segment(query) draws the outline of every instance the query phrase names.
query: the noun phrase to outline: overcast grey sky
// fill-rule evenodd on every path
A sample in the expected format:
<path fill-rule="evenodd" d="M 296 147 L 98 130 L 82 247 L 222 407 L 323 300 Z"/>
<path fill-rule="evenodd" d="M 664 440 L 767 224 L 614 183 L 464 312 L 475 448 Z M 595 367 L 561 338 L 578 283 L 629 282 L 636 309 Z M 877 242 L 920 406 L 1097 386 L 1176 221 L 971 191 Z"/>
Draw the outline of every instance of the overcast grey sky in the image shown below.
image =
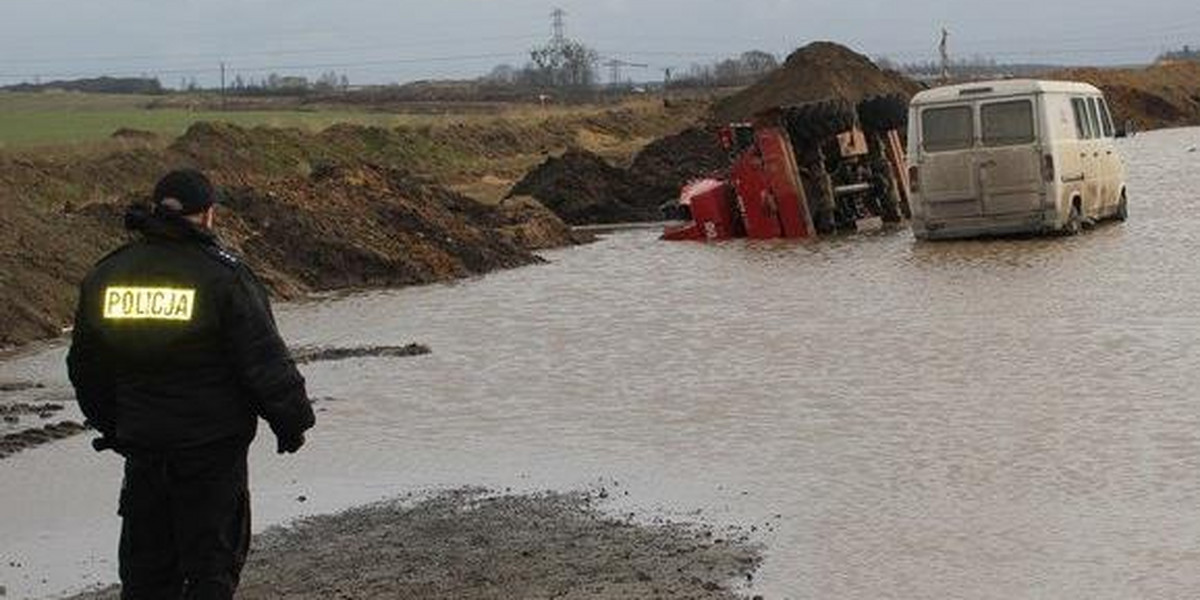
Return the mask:
<path fill-rule="evenodd" d="M 208 85 L 216 81 L 219 62 L 226 61 L 231 72 L 259 78 L 270 72 L 311 76 L 330 69 L 347 74 L 353 84 L 481 75 L 498 63 L 523 64 L 529 48 L 550 37 L 550 11 L 558 5 L 567 11 L 567 35 L 599 50 L 603 56 L 648 63 L 653 67 L 632 77 L 659 78 L 663 67 L 681 68 L 758 48 L 783 56 L 800 45 L 819 39 L 838 41 L 873 57 L 884 55 L 903 61 L 935 59 L 938 32 L 943 25 L 951 31 L 951 50 L 956 56 L 987 55 L 1003 62 L 1045 62 L 1071 64 L 1125 64 L 1149 62 L 1160 51 L 1185 45 L 1200 46 L 1200 3 L 1195 0 L 1075 0 L 907 1 L 729 0 L 261 0 L 0 0 L 0 84 L 29 80 L 104 75 L 155 75 L 170 87 L 191 76 Z"/>

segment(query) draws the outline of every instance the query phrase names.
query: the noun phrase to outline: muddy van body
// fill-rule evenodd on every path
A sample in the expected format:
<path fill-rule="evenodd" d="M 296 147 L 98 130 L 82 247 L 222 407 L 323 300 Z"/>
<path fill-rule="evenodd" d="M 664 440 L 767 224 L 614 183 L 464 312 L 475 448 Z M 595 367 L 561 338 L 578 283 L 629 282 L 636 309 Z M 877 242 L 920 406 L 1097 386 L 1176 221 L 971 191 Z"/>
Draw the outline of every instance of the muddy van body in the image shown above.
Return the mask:
<path fill-rule="evenodd" d="M 1099 89 L 1084 83 L 1025 80 L 1003 80 L 942 87 L 921 92 L 911 100 L 908 136 L 913 231 L 918 240 L 1027 233 L 1076 232 L 1085 224 L 1108 218 L 1126 218 L 1125 168 L 1113 142 L 1116 132 L 1108 105 Z"/>

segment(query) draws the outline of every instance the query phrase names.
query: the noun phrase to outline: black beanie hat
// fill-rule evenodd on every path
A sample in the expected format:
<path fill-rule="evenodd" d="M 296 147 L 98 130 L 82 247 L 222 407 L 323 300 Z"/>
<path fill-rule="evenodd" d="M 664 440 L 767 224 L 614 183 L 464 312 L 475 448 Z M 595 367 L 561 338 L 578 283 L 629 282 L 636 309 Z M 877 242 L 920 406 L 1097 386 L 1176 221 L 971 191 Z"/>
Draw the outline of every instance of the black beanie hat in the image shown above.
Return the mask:
<path fill-rule="evenodd" d="M 173 170 L 161 178 L 154 189 L 153 204 L 156 211 L 172 212 L 183 215 L 189 215 L 201 212 L 218 201 L 217 194 L 210 180 L 200 171 L 193 169 Z"/>

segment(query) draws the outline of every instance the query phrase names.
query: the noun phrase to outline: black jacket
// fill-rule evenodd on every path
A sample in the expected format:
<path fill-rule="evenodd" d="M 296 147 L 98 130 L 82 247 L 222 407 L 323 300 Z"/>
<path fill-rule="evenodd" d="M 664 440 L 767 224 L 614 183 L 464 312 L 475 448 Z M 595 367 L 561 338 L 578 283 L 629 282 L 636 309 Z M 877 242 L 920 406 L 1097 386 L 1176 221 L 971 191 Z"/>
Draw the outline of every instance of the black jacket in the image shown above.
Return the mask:
<path fill-rule="evenodd" d="M 179 449 L 238 439 L 249 441 L 254 437 L 258 415 L 266 419 L 277 436 L 298 436 L 315 423 L 303 380 L 278 333 L 265 291 L 248 267 L 219 246 L 214 236 L 178 217 L 153 215 L 137 207 L 126 215 L 126 227 L 141 233 L 140 239 L 127 244 L 100 261 L 81 285 L 71 349 L 66 361 L 81 409 L 90 422 L 106 437 L 126 447 L 142 449 Z"/>

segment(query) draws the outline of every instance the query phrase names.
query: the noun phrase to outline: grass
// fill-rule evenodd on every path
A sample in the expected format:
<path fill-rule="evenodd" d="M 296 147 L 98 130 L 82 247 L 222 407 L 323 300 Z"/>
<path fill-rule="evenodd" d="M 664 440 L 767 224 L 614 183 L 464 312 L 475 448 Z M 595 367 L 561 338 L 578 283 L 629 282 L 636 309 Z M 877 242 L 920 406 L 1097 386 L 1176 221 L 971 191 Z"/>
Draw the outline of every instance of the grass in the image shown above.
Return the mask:
<path fill-rule="evenodd" d="M 147 99 L 143 97 L 61 93 L 30 94 L 22 93 L 0 93 L 0 148 L 8 149 L 93 143 L 108 138 L 119 128 L 145 130 L 169 138 L 180 135 L 192 124 L 199 121 L 223 121 L 245 126 L 260 125 L 320 129 L 341 122 L 381 126 L 396 126 L 413 120 L 405 115 L 344 111 L 305 111 L 289 110 L 233 111 L 189 110 L 185 108 L 145 108 Z"/>
<path fill-rule="evenodd" d="M 455 113 L 451 105 L 442 114 L 387 112 L 349 106 L 336 106 L 299 110 L 294 106 L 282 106 L 278 109 L 259 107 L 253 110 L 218 111 L 209 109 L 190 109 L 186 98 L 175 97 L 164 107 L 149 107 L 156 98 L 145 96 L 89 94 L 71 92 L 46 92 L 40 93 L 0 92 L 0 150 L 20 150 L 94 146 L 109 139 L 117 129 L 126 128 L 148 131 L 168 140 L 180 135 L 193 123 L 201 121 L 222 121 L 244 126 L 292 127 L 315 131 L 340 123 L 387 127 L 406 125 L 438 125 L 467 122 L 486 122 L 500 117 L 515 121 L 538 121 L 549 117 L 593 113 L 610 107 L 559 107 L 543 108 L 525 105 L 514 105 L 491 114 Z"/>

